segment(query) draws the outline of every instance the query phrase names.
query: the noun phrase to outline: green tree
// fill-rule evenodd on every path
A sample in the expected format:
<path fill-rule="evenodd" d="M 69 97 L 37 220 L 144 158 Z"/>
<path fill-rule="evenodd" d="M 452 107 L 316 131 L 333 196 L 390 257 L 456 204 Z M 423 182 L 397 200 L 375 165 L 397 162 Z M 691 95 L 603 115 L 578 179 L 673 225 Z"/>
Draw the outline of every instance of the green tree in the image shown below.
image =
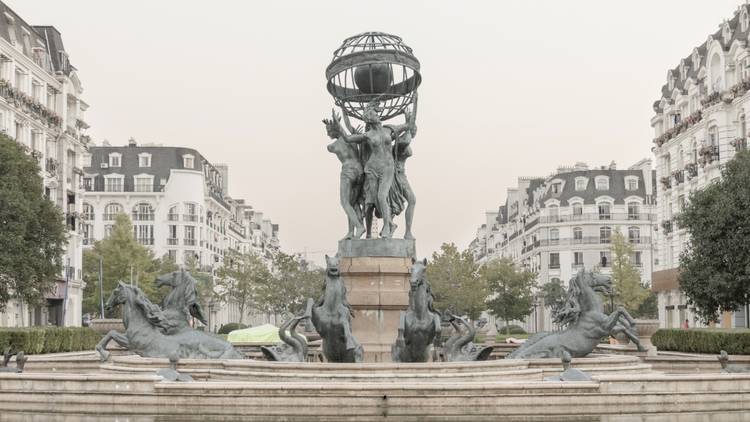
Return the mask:
<path fill-rule="evenodd" d="M 261 289 L 262 293 L 260 307 L 270 313 L 277 314 L 298 313 L 303 310 L 308 298 L 316 299 L 320 296 L 324 283 L 324 270 L 313 268 L 306 260 L 279 251 L 274 257 L 272 262 L 273 278 L 273 283 Z"/>
<path fill-rule="evenodd" d="M 83 261 L 83 272 L 86 283 L 83 299 L 83 312 L 99 313 L 99 259 L 103 258 L 103 284 L 105 301 L 119 280 L 128 283 L 132 280 L 153 302 L 159 303 L 165 294 L 157 290 L 153 281 L 162 269 L 159 265 L 161 261 L 155 259 L 151 250 L 137 242 L 133 234 L 133 228 L 129 217 L 125 214 L 118 214 L 115 219 L 115 223 L 109 237 L 96 242 L 93 248 L 84 252 Z"/>
<path fill-rule="evenodd" d="M 559 279 L 556 279 L 545 284 L 541 288 L 541 295 L 544 301 L 545 306 L 549 308 L 554 313 L 556 312 L 565 304 L 567 296 L 567 291 Z"/>
<path fill-rule="evenodd" d="M 628 312 L 633 313 L 637 312 L 641 304 L 646 300 L 650 293 L 648 289 L 642 285 L 639 271 L 632 262 L 631 258 L 634 254 L 634 248 L 617 227 L 612 235 L 612 243 L 611 247 L 612 259 L 612 271 L 613 291 L 616 302 L 624 307 Z"/>
<path fill-rule="evenodd" d="M 536 274 L 532 272 L 518 269 L 510 259 L 503 258 L 489 261 L 480 270 L 480 277 L 486 280 L 489 294 L 486 304 L 492 314 L 505 322 L 506 334 L 510 335 L 509 326 L 511 320 L 522 320 L 532 312 L 533 302 L 533 291 L 536 285 Z"/>
<path fill-rule="evenodd" d="M 703 322 L 717 321 L 719 312 L 738 310 L 746 304 L 750 293 L 750 220 L 750 152 L 742 151 L 726 164 L 722 172 L 722 180 L 693 193 L 690 197 L 687 206 L 677 219 L 677 224 L 687 230 L 689 241 L 680 258 L 680 270 L 679 281 L 681 289 L 685 292 Z"/>
<path fill-rule="evenodd" d="M 14 297 L 30 304 L 42 303 L 45 294 L 54 288 L 55 280 L 61 278 L 62 266 L 62 256 L 66 239 L 66 229 L 62 213 L 53 203 L 44 197 L 43 184 L 38 163 L 34 158 L 26 154 L 23 147 L 10 137 L 0 134 L 0 311 L 4 310 L 8 301 Z"/>
<path fill-rule="evenodd" d="M 199 303 L 207 313 L 210 309 L 210 303 L 221 300 L 220 296 L 216 291 L 217 284 L 215 283 L 214 276 L 209 272 L 204 271 L 200 266 L 199 260 L 194 256 L 189 256 L 186 260 L 184 268 L 196 279 L 197 284 L 196 284 Z"/>
<path fill-rule="evenodd" d="M 258 306 L 263 296 L 263 292 L 270 288 L 273 278 L 266 264 L 259 255 L 252 252 L 244 253 L 231 250 L 225 255 L 224 262 L 217 273 L 216 288 L 217 296 L 224 302 L 234 301 L 238 306 L 240 316 L 238 323 L 243 323 L 244 316 L 247 309 L 252 306 Z"/>
<path fill-rule="evenodd" d="M 479 276 L 476 264 L 470 251 L 459 251 L 454 243 L 443 243 L 439 251 L 433 252 L 431 261 L 427 267 L 427 278 L 431 284 L 433 293 L 435 297 L 435 308 L 442 310 L 450 309 L 455 313 L 467 315 L 472 320 L 477 319 L 486 308 L 485 303 L 487 296 L 487 289 L 485 281 Z"/>

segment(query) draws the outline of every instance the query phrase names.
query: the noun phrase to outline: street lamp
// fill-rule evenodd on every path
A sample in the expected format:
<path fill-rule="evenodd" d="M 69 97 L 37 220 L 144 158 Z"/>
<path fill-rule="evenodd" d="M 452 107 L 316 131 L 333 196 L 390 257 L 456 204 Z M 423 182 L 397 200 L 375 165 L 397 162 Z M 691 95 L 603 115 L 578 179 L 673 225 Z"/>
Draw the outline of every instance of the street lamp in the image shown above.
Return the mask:
<path fill-rule="evenodd" d="M 535 295 L 533 298 L 533 304 L 532 302 L 533 307 L 534 317 L 534 333 L 538 332 L 538 324 L 537 307 L 540 305 L 538 296 Z"/>

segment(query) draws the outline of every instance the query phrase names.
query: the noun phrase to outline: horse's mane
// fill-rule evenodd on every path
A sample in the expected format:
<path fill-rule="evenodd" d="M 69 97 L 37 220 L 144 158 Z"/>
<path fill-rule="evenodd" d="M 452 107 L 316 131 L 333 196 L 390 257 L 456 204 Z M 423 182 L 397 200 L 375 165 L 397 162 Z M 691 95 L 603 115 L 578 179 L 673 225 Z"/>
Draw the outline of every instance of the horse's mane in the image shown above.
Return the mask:
<path fill-rule="evenodd" d="M 138 287 L 132 286 L 125 286 L 133 291 L 135 295 L 134 303 L 141 309 L 144 315 L 150 323 L 165 332 L 169 332 L 178 327 L 174 322 L 167 318 L 162 310 L 159 306 L 152 303 Z"/>
<path fill-rule="evenodd" d="M 580 303 L 578 297 L 581 293 L 580 283 L 585 282 L 583 279 L 583 273 L 579 273 L 576 277 L 573 278 L 569 284 L 567 298 L 565 303 L 554 316 L 554 322 L 562 326 L 565 326 L 576 323 L 580 315 L 581 309 Z"/>

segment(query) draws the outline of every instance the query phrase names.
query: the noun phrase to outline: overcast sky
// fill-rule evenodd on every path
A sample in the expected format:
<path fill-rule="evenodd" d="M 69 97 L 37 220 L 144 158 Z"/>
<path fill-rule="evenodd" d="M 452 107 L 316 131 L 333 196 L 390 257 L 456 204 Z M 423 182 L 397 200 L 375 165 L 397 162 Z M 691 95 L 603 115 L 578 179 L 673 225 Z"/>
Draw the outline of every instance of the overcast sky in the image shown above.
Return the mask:
<path fill-rule="evenodd" d="M 487 210 L 496 208 L 519 176 L 545 176 L 560 165 L 583 161 L 595 166 L 615 161 L 622 169 L 650 155 L 652 105 L 670 69 L 735 13 L 739 0 L 523 1 L 304 1 L 4 0 L 30 24 L 53 25 L 58 29 L 84 87 L 84 99 L 91 105 L 86 118 L 96 143 L 106 138 L 113 145 L 125 144 L 132 135 L 137 141 L 194 147 L 212 162 L 230 164 L 230 196 L 244 198 L 279 224 L 282 247 L 289 252 L 308 252 L 317 262 L 320 251 L 335 253 L 337 240 L 346 233 L 346 219 L 338 203 L 339 163 L 325 148 L 328 141 L 321 119 L 329 116 L 333 102 L 326 91 L 324 72 L 334 51 L 346 37 L 365 31 L 382 31 L 400 35 L 421 61 L 423 81 L 420 91 L 419 126 L 407 172 L 418 199 L 414 228 L 419 256 L 428 256 L 444 241 L 467 247 Z"/>

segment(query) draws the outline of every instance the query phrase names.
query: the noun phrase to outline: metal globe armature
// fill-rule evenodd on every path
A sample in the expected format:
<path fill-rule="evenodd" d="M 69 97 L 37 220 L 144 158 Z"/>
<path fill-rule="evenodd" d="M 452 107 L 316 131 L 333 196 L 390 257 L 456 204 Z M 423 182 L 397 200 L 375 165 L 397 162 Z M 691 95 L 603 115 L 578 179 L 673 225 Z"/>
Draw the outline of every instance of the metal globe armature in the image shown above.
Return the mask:
<path fill-rule="evenodd" d="M 420 63 L 400 37 L 380 32 L 366 32 L 346 39 L 339 48 L 335 50 L 333 60 L 326 69 L 327 89 L 334 99 L 337 106 L 341 107 L 352 117 L 362 120 L 362 114 L 367 103 L 376 100 L 380 103 L 380 120 L 387 120 L 400 114 L 412 103 L 414 93 L 421 82 Z"/>

